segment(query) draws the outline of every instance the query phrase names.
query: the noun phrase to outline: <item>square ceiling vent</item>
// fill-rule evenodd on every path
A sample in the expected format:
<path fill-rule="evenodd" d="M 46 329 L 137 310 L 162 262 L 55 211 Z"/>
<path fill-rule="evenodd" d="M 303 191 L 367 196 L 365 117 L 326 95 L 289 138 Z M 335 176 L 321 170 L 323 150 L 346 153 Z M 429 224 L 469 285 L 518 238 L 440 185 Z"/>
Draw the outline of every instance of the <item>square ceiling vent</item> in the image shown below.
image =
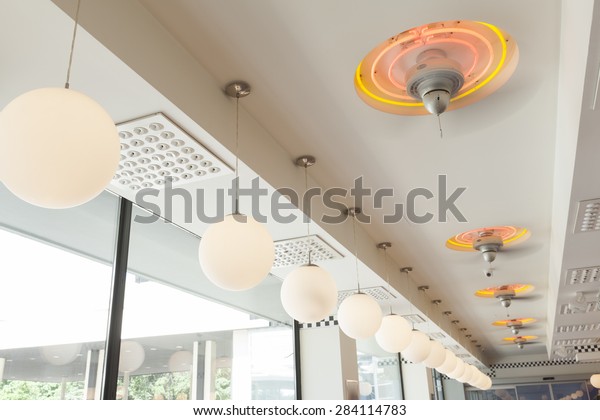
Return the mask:
<path fill-rule="evenodd" d="M 315 263 L 321 261 L 339 259 L 343 257 L 343 255 L 317 235 L 308 236 L 278 241 L 275 242 L 275 258 L 273 267 L 277 268 L 293 266 L 299 266 L 308 264 L 309 260 L 308 255 L 310 250 L 311 262 Z"/>
<path fill-rule="evenodd" d="M 377 286 L 375 287 L 361 288 L 360 291 L 365 294 L 369 295 L 378 301 L 385 301 L 397 298 L 389 290 L 381 286 Z M 338 291 L 338 306 L 345 299 L 350 296 L 356 293 L 358 291 L 355 289 L 348 290 Z"/>
<path fill-rule="evenodd" d="M 144 188 L 162 189 L 168 179 L 176 186 L 205 179 L 231 174 L 232 170 L 193 137 L 162 113 L 157 113 L 117 124 L 121 145 L 121 155 L 118 169 L 111 183 L 112 190 L 118 193 L 133 193 Z"/>
<path fill-rule="evenodd" d="M 582 285 L 600 282 L 600 266 L 593 266 L 595 267 L 590 267 L 570 269 L 567 272 L 565 285 L 569 286 L 574 285 Z"/>
<path fill-rule="evenodd" d="M 574 232 L 577 233 L 600 231 L 600 198 L 596 199 L 581 201 L 579 203 Z"/>

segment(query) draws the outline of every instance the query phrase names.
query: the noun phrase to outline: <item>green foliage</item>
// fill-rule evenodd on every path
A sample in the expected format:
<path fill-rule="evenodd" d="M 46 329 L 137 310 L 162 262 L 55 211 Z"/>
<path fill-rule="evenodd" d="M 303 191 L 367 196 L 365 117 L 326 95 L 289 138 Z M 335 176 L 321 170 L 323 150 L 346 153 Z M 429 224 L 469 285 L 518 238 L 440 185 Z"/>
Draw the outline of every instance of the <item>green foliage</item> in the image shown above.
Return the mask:
<path fill-rule="evenodd" d="M 51 383 L 27 381 L 19 381 L 5 380 L 0 383 L 0 400 L 56 400 L 60 399 L 61 391 L 61 383 Z M 66 382 L 65 400 L 79 400 L 83 399 L 83 382 Z"/>
<path fill-rule="evenodd" d="M 231 400 L 231 368 L 220 368 L 216 370 L 215 387 L 215 398 L 218 400 Z"/>

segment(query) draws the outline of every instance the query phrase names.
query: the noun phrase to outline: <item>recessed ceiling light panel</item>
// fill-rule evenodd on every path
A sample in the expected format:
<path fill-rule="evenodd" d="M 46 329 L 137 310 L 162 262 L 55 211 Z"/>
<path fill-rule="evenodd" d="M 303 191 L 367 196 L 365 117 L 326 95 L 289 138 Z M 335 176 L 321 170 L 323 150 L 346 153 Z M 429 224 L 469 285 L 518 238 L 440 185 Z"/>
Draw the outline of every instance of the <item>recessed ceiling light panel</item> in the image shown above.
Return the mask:
<path fill-rule="evenodd" d="M 369 53 L 356 68 L 355 87 L 360 97 L 369 105 L 384 112 L 407 115 L 438 114 L 443 113 L 447 105 L 449 110 L 462 107 L 486 97 L 505 83 L 513 73 L 518 61 L 518 48 L 516 42 L 506 33 L 497 27 L 488 23 L 464 20 L 456 20 L 431 23 L 407 30 L 382 42 Z M 430 101 L 432 94 L 437 101 Z M 440 98 L 444 104 L 440 109 Z"/>

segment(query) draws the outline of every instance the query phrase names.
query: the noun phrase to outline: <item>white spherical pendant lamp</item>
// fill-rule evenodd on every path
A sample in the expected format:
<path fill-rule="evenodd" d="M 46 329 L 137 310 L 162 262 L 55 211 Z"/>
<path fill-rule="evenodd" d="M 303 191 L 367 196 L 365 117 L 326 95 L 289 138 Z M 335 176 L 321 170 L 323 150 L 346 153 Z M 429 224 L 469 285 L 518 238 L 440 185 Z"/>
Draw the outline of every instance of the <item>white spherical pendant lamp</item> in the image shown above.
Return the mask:
<path fill-rule="evenodd" d="M 80 343 L 72 343 L 74 344 L 69 344 L 49 346 L 43 347 L 40 351 L 43 359 L 52 365 L 59 366 L 66 365 L 74 361 L 81 352 L 82 344 Z"/>
<path fill-rule="evenodd" d="M 480 372 L 478 376 L 474 382 L 472 382 L 472 385 L 480 389 L 482 389 L 486 382 L 486 380 L 487 376 L 481 372 Z"/>
<path fill-rule="evenodd" d="M 474 371 L 468 383 L 473 386 L 476 387 L 478 382 L 481 378 L 483 374 L 481 373 L 479 369 L 473 366 L 474 370 Z"/>
<path fill-rule="evenodd" d="M 115 124 L 105 110 L 91 98 L 74 90 L 62 88 L 41 88 L 24 93 L 13 100 L 0 112 L 0 147 L 3 151 L 0 155 L 0 179 L 11 192 L 24 201 L 37 206 L 54 209 L 70 208 L 85 203 L 100 194 L 114 176 L 120 157 L 120 142 Z"/>
<path fill-rule="evenodd" d="M 447 374 L 448 377 L 452 379 L 456 379 L 463 375 L 466 367 L 465 363 L 461 360 L 462 359 L 457 358 L 457 364 L 454 370 Z"/>
<path fill-rule="evenodd" d="M 169 359 L 168 365 L 170 372 L 177 372 L 188 371 L 191 369 L 193 361 L 193 352 L 183 350 L 173 353 Z"/>
<path fill-rule="evenodd" d="M 302 323 L 307 323 L 320 321 L 334 312 L 337 302 L 337 288 L 333 278 L 325 269 L 313 264 L 309 264 L 295 269 L 285 277 L 280 293 L 282 304 L 286 312 L 294 319 Z"/>
<path fill-rule="evenodd" d="M 358 292 L 348 297 L 343 301 L 338 309 L 338 324 L 342 331 L 349 337 L 356 339 L 365 339 L 371 337 L 376 333 L 380 326 L 382 321 L 382 313 L 379 304 L 370 296 L 366 294 Z"/>
<path fill-rule="evenodd" d="M 423 362 L 424 365 L 429 368 L 436 368 L 442 365 L 445 360 L 446 356 L 445 348 L 440 343 L 436 341 L 431 341 L 431 349 L 429 354 L 427 358 Z"/>
<path fill-rule="evenodd" d="M 381 324 L 375 335 L 375 338 L 379 346 L 385 351 L 391 353 L 400 353 L 406 349 L 412 339 L 412 330 L 410 324 L 402 316 L 395 314 L 390 314 L 383 317 Z"/>
<path fill-rule="evenodd" d="M 591 385 L 595 387 L 600 389 L 600 374 L 595 374 L 591 376 L 590 381 Z"/>
<path fill-rule="evenodd" d="M 266 228 L 249 216 L 238 214 L 233 214 L 225 217 L 223 221 L 212 225 L 207 229 L 200 242 L 199 249 L 199 258 L 202 269 L 209 280 L 221 288 L 232 291 L 240 291 L 250 289 L 262 281 L 268 274 L 272 267 L 275 254 L 273 240 Z"/>
<path fill-rule="evenodd" d="M 412 332 L 412 338 L 410 343 L 408 347 L 402 353 L 402 357 L 407 360 L 413 363 L 421 363 L 428 357 L 431 350 L 431 342 L 428 336 L 421 332 L 417 330 Z"/>
<path fill-rule="evenodd" d="M 443 374 L 447 375 L 450 371 L 451 373 L 455 368 L 458 360 L 454 354 L 454 353 L 447 349 L 445 349 L 445 357 L 444 361 L 436 370 L 442 374 Z"/>
<path fill-rule="evenodd" d="M 135 341 L 122 341 L 120 350 L 119 369 L 120 372 L 125 372 L 129 373 L 139 369 L 143 363 L 145 359 L 145 353 L 144 349 L 141 344 Z"/>
<path fill-rule="evenodd" d="M 359 384 L 359 394 L 364 397 L 370 396 L 373 390 L 373 387 L 369 382 L 365 381 L 360 381 Z"/>
<path fill-rule="evenodd" d="M 485 376 L 483 384 L 484 385 L 480 388 L 483 390 L 488 390 L 491 388 L 492 384 L 492 379 L 487 376 Z"/>
<path fill-rule="evenodd" d="M 465 369 L 463 373 L 460 377 L 457 378 L 458 381 L 462 383 L 468 383 L 470 380 L 474 372 L 471 365 L 467 363 L 465 363 Z"/>

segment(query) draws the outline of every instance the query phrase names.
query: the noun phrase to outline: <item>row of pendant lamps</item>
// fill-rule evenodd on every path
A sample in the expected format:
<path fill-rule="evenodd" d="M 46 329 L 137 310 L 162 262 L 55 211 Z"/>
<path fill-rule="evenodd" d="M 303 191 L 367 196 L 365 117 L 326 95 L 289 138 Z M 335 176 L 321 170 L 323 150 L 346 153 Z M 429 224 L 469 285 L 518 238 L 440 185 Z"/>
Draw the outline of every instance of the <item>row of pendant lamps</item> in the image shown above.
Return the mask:
<path fill-rule="evenodd" d="M 0 148 L 11 152 L 0 154 L 0 181 L 16 196 L 29 203 L 43 208 L 60 209 L 74 207 L 90 201 L 102 192 L 114 176 L 120 157 L 120 142 L 114 122 L 103 108 L 88 96 L 70 89 L 69 81 L 79 13 L 78 1 L 65 88 L 43 88 L 24 93 L 7 104 L 0 114 Z M 266 228 L 251 217 L 241 214 L 236 207 L 234 213 L 208 228 L 199 245 L 199 260 L 205 274 L 215 284 L 223 289 L 235 291 L 253 288 L 269 274 L 274 260 L 274 243 Z M 309 264 L 298 268 L 285 278 L 281 291 L 282 304 L 290 316 L 302 322 L 316 322 L 332 313 L 337 303 L 337 291 L 334 280 L 329 273 L 311 262 L 309 257 Z M 429 343 L 418 330 L 398 340 L 396 330 L 403 317 L 392 314 L 382 318 L 381 309 L 374 299 L 364 293 L 358 292 L 344 300 L 338 311 L 338 321 L 343 331 L 352 338 L 364 338 L 377 333 L 378 342 L 389 343 L 399 340 L 407 343 L 407 358 L 413 351 L 422 356 L 425 352 L 417 343 Z M 243 82 L 235 82 L 227 86 L 226 92 L 236 99 L 236 153 L 237 157 L 239 99 L 251 93 L 249 85 Z M 43 174 L 43 177 L 32 176 L 32 171 Z M 236 160 L 236 179 L 239 165 Z"/>

